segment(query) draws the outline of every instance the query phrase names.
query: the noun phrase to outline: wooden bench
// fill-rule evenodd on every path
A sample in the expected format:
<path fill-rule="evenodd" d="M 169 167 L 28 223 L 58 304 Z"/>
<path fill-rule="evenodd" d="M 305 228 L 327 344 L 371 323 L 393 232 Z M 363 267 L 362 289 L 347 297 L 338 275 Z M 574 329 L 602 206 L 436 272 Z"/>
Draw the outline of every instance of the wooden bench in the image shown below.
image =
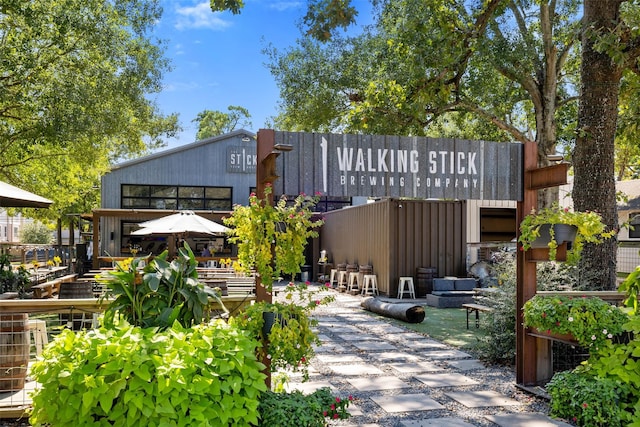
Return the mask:
<path fill-rule="evenodd" d="M 235 277 L 226 279 L 227 289 L 228 295 L 255 295 L 256 289 L 256 283 L 254 277 Z"/>
<path fill-rule="evenodd" d="M 475 322 L 476 328 L 479 328 L 479 312 L 489 312 L 493 311 L 493 308 L 484 305 L 473 303 L 466 303 L 461 306 L 466 309 L 466 326 L 469 330 L 469 315 L 471 312 L 475 312 Z"/>
<path fill-rule="evenodd" d="M 50 298 L 59 293 L 61 283 L 66 283 L 75 281 L 77 277 L 77 274 L 72 274 L 63 276 L 56 279 L 32 286 L 31 289 L 33 292 L 34 298 Z"/>

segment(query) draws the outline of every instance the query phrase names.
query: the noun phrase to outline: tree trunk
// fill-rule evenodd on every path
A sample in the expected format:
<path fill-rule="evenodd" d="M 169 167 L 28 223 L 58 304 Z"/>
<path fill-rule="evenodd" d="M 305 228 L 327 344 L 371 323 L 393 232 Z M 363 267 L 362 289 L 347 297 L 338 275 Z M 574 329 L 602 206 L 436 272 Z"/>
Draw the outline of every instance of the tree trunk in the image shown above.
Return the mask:
<path fill-rule="evenodd" d="M 620 0 L 584 0 L 584 23 L 582 39 L 581 91 L 576 144 L 573 159 L 575 177 L 572 195 L 575 209 L 582 211 L 592 210 L 601 214 L 605 223 L 612 228 L 618 228 L 618 224 L 614 175 L 614 141 L 616 129 L 619 87 L 622 71 L 606 53 L 599 53 L 594 50 L 594 43 L 593 30 L 600 35 L 613 29 L 619 21 Z M 581 288 L 593 290 L 615 290 L 616 280 L 616 239 L 612 238 L 600 245 L 589 244 L 585 246 L 579 266 Z"/>
<path fill-rule="evenodd" d="M 361 306 L 367 310 L 384 316 L 404 321 L 408 323 L 421 323 L 425 317 L 425 312 L 423 306 L 407 303 L 387 303 L 375 298 L 371 297 L 363 300 Z"/>

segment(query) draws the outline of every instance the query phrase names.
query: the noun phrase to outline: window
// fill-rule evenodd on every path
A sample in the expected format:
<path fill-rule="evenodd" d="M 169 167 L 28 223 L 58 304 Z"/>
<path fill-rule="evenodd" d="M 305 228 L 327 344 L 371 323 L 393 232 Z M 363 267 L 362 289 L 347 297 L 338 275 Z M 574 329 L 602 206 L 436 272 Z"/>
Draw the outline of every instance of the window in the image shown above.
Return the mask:
<path fill-rule="evenodd" d="M 332 197 L 322 196 L 319 201 L 314 208 L 314 212 L 326 212 L 334 210 L 340 209 L 346 206 L 350 206 L 352 201 L 350 197 Z M 287 200 L 288 204 L 292 204 L 296 197 L 297 196 L 287 196 Z M 279 196 L 274 197 L 274 202 L 278 203 L 276 202 L 281 198 Z"/>
<path fill-rule="evenodd" d="M 629 223 L 631 227 L 629 227 L 629 238 L 640 238 L 640 212 L 631 212 L 629 215 Z"/>
<path fill-rule="evenodd" d="M 232 187 L 177 186 L 151 185 L 136 185 L 122 184 L 121 208 L 140 209 L 194 210 L 220 210 L 227 211 L 232 209 Z"/>

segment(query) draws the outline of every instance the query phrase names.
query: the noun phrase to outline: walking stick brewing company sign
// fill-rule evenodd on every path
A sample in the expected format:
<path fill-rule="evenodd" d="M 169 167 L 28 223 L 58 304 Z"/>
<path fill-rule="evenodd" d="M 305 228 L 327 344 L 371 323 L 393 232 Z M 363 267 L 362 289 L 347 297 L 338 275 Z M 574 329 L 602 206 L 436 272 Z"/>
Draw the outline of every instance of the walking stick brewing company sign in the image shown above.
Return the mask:
<path fill-rule="evenodd" d="M 420 137 L 275 132 L 275 144 L 288 144 L 293 146 L 293 150 L 278 157 L 277 168 L 280 179 L 275 182 L 275 193 L 294 195 L 300 193 L 313 194 L 317 192 L 327 196 L 406 197 L 426 199 L 459 199 L 522 200 L 522 144 L 452 139 L 439 139 Z"/>

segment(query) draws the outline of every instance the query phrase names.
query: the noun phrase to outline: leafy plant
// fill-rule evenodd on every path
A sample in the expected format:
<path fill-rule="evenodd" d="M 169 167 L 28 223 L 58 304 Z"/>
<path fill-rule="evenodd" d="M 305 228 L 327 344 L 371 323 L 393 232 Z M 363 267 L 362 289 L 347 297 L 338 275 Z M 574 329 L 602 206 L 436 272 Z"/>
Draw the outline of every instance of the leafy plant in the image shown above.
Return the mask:
<path fill-rule="evenodd" d="M 323 225 L 323 220 L 314 220 L 312 209 L 319 200 L 318 196 L 312 197 L 301 194 L 290 205 L 285 195 L 273 206 L 251 193 L 248 206 L 235 205 L 231 217 L 224 219 L 225 224 L 232 227 L 230 241 L 238 246 L 238 262 L 242 270 L 247 271 L 254 269 L 261 278 L 261 282 L 269 291 L 275 280 L 282 275 L 294 275 L 301 271 L 301 266 L 305 263 L 304 252 L 308 239 L 319 235 L 315 229 Z M 270 195 L 273 190 L 271 184 L 265 187 L 265 195 Z"/>
<path fill-rule="evenodd" d="M 164 331 L 154 328 L 142 328 L 119 321 L 114 329 L 103 328 L 75 333 L 66 329 L 44 350 L 43 357 L 32 366 L 31 373 L 40 386 L 32 393 L 33 409 L 30 418 L 31 425 L 126 426 L 136 425 L 153 426 L 249 426 L 258 424 L 258 407 L 261 394 L 266 391 L 265 376 L 260 371 L 265 368 L 255 357 L 255 340 L 245 332 L 232 327 L 220 320 L 186 329 L 176 323 Z"/>
<path fill-rule="evenodd" d="M 634 427 L 640 427 L 640 316 L 632 315 L 629 322 L 624 325 L 624 331 L 630 336 L 629 340 L 610 343 L 591 356 L 581 369 L 593 377 L 610 379 L 617 384 L 621 391 L 616 402 L 620 405 L 621 413 L 621 418 L 629 422 L 627 425 Z"/>
<path fill-rule="evenodd" d="M 638 314 L 638 296 L 640 292 L 640 266 L 637 266 L 634 271 L 630 273 L 624 281 L 619 285 L 618 290 L 621 292 L 626 292 L 626 297 L 624 303 L 626 306 L 631 308 L 631 314 Z"/>
<path fill-rule="evenodd" d="M 629 397 L 629 387 L 616 380 L 592 375 L 579 368 L 575 370 L 557 373 L 547 385 L 546 389 L 551 397 L 550 415 L 570 420 L 579 426 L 600 427 L 618 427 L 628 424 L 623 421 L 626 417 L 620 403 Z"/>
<path fill-rule="evenodd" d="M 9 254 L 0 254 L 0 293 L 11 292 L 17 292 L 19 298 L 26 298 L 31 284 L 29 273 L 23 265 L 19 266 L 17 270 L 14 270 L 11 264 Z"/>
<path fill-rule="evenodd" d="M 166 259 L 169 252 L 165 251 L 156 257 L 143 268 L 139 268 L 142 258 L 132 258 L 116 263 L 114 270 L 105 272 L 96 277 L 98 281 L 107 285 L 108 290 L 104 298 L 115 297 L 105 311 L 104 318 L 106 326 L 114 326 L 116 316 L 121 316 L 135 326 L 167 328 L 177 321 L 186 328 L 201 322 L 210 297 L 216 300 L 224 307 L 220 298 L 220 293 L 198 282 L 197 261 L 187 243 L 179 249 L 177 257 L 170 262 Z"/>
<path fill-rule="evenodd" d="M 306 396 L 298 390 L 288 393 L 279 393 L 268 391 L 262 395 L 259 406 L 260 418 L 260 426 L 271 427 L 323 427 L 327 425 L 327 419 L 347 419 L 350 415 L 347 409 L 354 397 L 350 396 L 346 399 L 334 396 L 328 387 L 323 387 Z"/>
<path fill-rule="evenodd" d="M 520 234 L 519 241 L 522 245 L 521 249 L 526 251 L 531 248 L 532 243 L 540 237 L 540 230 L 543 225 L 565 224 L 577 227 L 576 237 L 567 253 L 567 262 L 574 264 L 578 261 L 580 254 L 585 243 L 601 243 L 603 239 L 616 235 L 616 230 L 606 231 L 607 227 L 602 221 L 601 216 L 595 212 L 587 212 L 573 211 L 568 208 L 560 208 L 557 203 L 537 211 L 533 210 L 520 224 Z M 555 237 L 555 230 L 552 226 L 549 231 L 551 238 L 549 244 L 549 260 L 556 260 L 558 242 Z"/>
<path fill-rule="evenodd" d="M 598 349 L 623 331 L 623 326 L 629 319 L 628 315 L 618 308 L 597 297 L 585 297 L 575 298 L 567 296 L 557 295 L 550 296 L 536 295 L 524 304 L 523 309 L 524 326 L 537 329 L 542 333 L 553 334 L 571 334 L 582 347 Z"/>
<path fill-rule="evenodd" d="M 248 330 L 251 336 L 258 338 L 261 343 L 266 343 L 266 347 L 259 346 L 258 352 L 261 356 L 270 359 L 272 371 L 289 368 L 294 372 L 302 372 L 305 380 L 308 379 L 308 367 L 314 354 L 313 345 L 321 345 L 314 328 L 318 321 L 309 317 L 310 312 L 319 305 L 326 304 L 334 300 L 332 295 L 318 296 L 319 290 L 311 290 L 306 283 L 296 284 L 292 282 L 285 288 L 285 303 L 277 302 L 270 303 L 262 301 L 249 306 L 240 314 L 229 321 L 243 329 Z M 265 321 L 263 313 L 274 313 L 277 319 L 268 333 L 264 330 Z"/>

